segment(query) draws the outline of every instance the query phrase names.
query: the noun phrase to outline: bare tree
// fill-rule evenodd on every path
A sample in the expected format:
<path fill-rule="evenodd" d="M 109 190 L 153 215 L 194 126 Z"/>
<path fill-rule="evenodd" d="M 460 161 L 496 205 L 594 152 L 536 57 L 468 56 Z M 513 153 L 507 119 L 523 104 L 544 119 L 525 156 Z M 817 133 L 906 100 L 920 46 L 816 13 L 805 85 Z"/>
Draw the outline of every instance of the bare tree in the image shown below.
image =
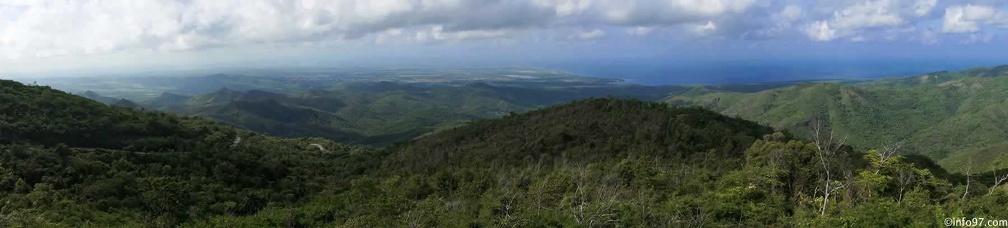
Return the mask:
<path fill-rule="evenodd" d="M 994 180 L 993 184 L 990 189 L 988 195 L 991 195 L 997 187 L 1005 181 L 1008 180 L 1008 173 L 1007 173 L 1003 176 L 998 176 L 996 172 L 998 171 L 994 170 Z"/>
<path fill-rule="evenodd" d="M 618 222 L 616 213 L 612 212 L 612 208 L 616 205 L 618 199 L 623 193 L 621 184 L 615 183 L 610 183 L 614 178 L 615 173 L 608 174 L 600 180 L 594 181 L 599 186 L 591 186 L 589 170 L 583 166 L 576 169 L 578 176 L 574 183 L 576 188 L 575 193 L 577 197 L 572 198 L 572 204 L 570 209 L 574 217 L 578 224 L 585 225 L 589 227 L 595 227 L 601 224 L 609 224 Z"/>
<path fill-rule="evenodd" d="M 890 159 L 902 148 L 905 143 L 901 141 L 895 143 L 884 146 L 881 150 L 877 150 L 876 152 L 880 159 L 880 164 L 883 164 Z M 877 167 L 875 174 L 879 173 L 882 167 Z"/>
<path fill-rule="evenodd" d="M 898 203 L 902 203 L 901 202 L 903 198 L 906 187 L 913 183 L 915 180 L 916 174 L 912 167 L 903 167 L 898 169 L 897 181 L 900 186 Z"/>
<path fill-rule="evenodd" d="M 830 187 L 831 177 L 831 167 L 837 155 L 843 151 L 841 149 L 846 140 L 846 136 L 840 137 L 832 130 L 825 130 L 826 126 L 817 117 L 812 120 L 811 126 L 812 140 L 816 147 L 816 153 L 822 165 L 824 176 L 825 188 L 823 188 L 823 193 L 824 197 L 822 206 L 820 212 L 823 217 L 832 191 L 844 187 L 842 186 L 832 188 Z"/>
<path fill-rule="evenodd" d="M 407 226 L 412 228 L 417 227 L 423 227 L 423 221 L 425 217 L 427 217 L 425 210 L 421 209 L 414 209 L 405 213 L 402 217 Z"/>
<path fill-rule="evenodd" d="M 518 188 L 519 183 L 523 181 L 531 168 L 527 168 L 518 172 L 517 174 L 505 172 L 501 172 L 498 177 L 498 181 L 503 199 L 502 205 L 506 221 L 510 222 L 513 218 L 511 214 L 516 210 L 516 201 L 522 194 Z"/>
<path fill-rule="evenodd" d="M 969 158 L 967 167 L 966 168 L 966 182 L 964 194 L 963 193 L 962 199 L 965 199 L 969 192 L 970 180 L 971 172 L 973 164 L 973 162 L 972 158 Z"/>
<path fill-rule="evenodd" d="M 706 227 L 706 222 L 710 216 L 707 210 L 706 210 L 701 206 L 695 206 L 697 207 L 692 207 L 686 210 L 677 209 L 670 218 L 664 221 L 664 227 Z"/>

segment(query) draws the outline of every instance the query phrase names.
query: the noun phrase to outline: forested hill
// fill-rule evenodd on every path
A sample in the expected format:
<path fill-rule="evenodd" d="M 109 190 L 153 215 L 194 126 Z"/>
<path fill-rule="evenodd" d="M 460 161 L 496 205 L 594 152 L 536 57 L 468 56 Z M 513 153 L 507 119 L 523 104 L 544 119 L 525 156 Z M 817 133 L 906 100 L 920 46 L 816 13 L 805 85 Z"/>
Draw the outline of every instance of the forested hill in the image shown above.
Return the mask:
<path fill-rule="evenodd" d="M 807 136 L 808 122 L 812 117 L 824 119 L 832 124 L 837 132 L 849 138 L 848 143 L 862 149 L 878 148 L 901 141 L 906 145 L 900 153 L 914 153 L 924 155 L 934 159 L 948 169 L 961 172 L 969 168 L 980 170 L 989 170 L 993 168 L 1008 168 L 1008 118 L 1008 65 L 991 68 L 980 68 L 959 72 L 945 72 L 905 78 L 880 80 L 876 82 L 856 85 L 837 83 L 810 83 L 752 93 L 741 93 L 704 90 L 668 97 L 666 101 L 674 104 L 697 105 L 730 116 L 736 116 L 781 129 L 786 129 L 798 136 Z"/>
<path fill-rule="evenodd" d="M 590 99 L 491 120 L 480 120 L 436 132 L 377 151 L 348 147 L 318 138 L 281 139 L 224 126 L 206 120 L 109 106 L 43 87 L 0 81 L 0 126 L 4 133 L 0 156 L 0 223 L 15 227 L 417 227 L 557 226 L 580 227 L 615 226 L 645 227 L 768 226 L 939 226 L 942 218 L 970 216 L 993 218 L 1007 213 L 1008 192 L 990 172 L 950 177 L 928 160 L 825 144 L 826 154 L 814 144 L 793 140 L 787 135 L 742 119 L 727 117 L 698 108 L 669 107 L 665 104 L 613 99 Z"/>
<path fill-rule="evenodd" d="M 349 83 L 333 90 L 310 90 L 284 94 L 255 90 L 240 91 L 224 88 L 211 93 L 186 98 L 164 95 L 140 104 L 150 108 L 182 115 L 202 116 L 235 126 L 281 137 L 322 137 L 346 143 L 369 145 L 379 147 L 414 138 L 430 131 L 476 119 L 496 118 L 510 112 L 521 112 L 590 97 L 631 97 L 648 100 L 659 100 L 668 94 L 683 90 L 687 87 L 669 86 L 657 87 L 630 85 L 567 86 L 555 88 L 499 86 L 486 83 L 473 83 L 456 86 L 442 85 L 408 84 L 383 81 L 375 83 Z"/>
<path fill-rule="evenodd" d="M 146 226 L 167 227 L 216 215 L 238 215 L 255 213 L 265 206 L 291 204 L 321 191 L 330 185 L 339 184 L 360 173 L 368 163 L 366 151 L 317 138 L 279 139 L 220 125 L 208 120 L 110 106 L 45 87 L 25 85 L 0 79 L 0 203 L 3 225 L 17 227 Z"/>
<path fill-rule="evenodd" d="M 483 120 L 425 135 L 408 143 L 402 143 L 386 149 L 387 157 L 375 173 L 356 180 L 350 186 L 315 198 L 301 205 L 271 207 L 251 216 L 220 216 L 196 224 L 204 226 L 272 226 L 283 223 L 310 226 L 392 227 L 537 227 L 542 226 L 575 227 L 625 226 L 630 227 L 786 226 L 809 227 L 939 226 L 942 217 L 999 215 L 1008 212 L 999 200 L 1008 200 L 1008 192 L 991 187 L 990 174 L 972 175 L 972 185 L 967 189 L 960 184 L 963 179 L 951 178 L 926 158 L 881 155 L 875 151 L 853 151 L 851 147 L 831 146 L 833 152 L 822 159 L 831 163 L 823 166 L 814 144 L 793 140 L 785 133 L 773 133 L 770 128 L 696 108 L 669 107 L 665 104 L 613 99 L 590 99 L 491 120 Z M 822 192 L 826 182 L 831 190 L 828 199 Z"/>
<path fill-rule="evenodd" d="M 552 165 L 564 165 L 583 164 L 629 158 L 645 158 L 679 162 L 741 159 L 743 150 L 756 139 L 773 132 L 770 128 L 740 119 L 729 118 L 716 113 L 696 108 L 668 108 L 665 104 L 613 99 L 588 99 L 494 120 L 476 122 L 465 126 L 424 136 L 402 147 L 387 167 L 401 168 L 404 173 L 426 173 L 446 167 L 477 167 L 500 166 L 504 168 L 523 168 L 531 164 Z"/>
<path fill-rule="evenodd" d="M 0 80 L 0 128 L 3 134 L 0 138 L 4 142 L 24 143 L 51 146 L 61 143 L 73 147 L 120 149 L 132 149 L 146 151 L 156 151 L 186 149 L 180 147 L 192 144 L 214 131 L 221 130 L 221 127 L 199 119 L 179 117 L 158 113 L 146 113 L 124 108 L 112 107 L 98 102 L 44 87 L 23 85 L 17 82 Z M 188 127 L 183 123 L 202 126 L 202 128 Z"/>

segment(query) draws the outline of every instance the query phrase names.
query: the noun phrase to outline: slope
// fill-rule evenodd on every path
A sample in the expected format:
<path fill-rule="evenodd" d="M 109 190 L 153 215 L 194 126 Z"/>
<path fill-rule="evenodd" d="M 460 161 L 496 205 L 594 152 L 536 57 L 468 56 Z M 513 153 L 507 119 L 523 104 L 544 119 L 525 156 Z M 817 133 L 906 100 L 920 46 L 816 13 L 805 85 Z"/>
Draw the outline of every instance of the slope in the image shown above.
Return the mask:
<path fill-rule="evenodd" d="M 669 107 L 665 104 L 613 99 L 587 99 L 496 119 L 477 121 L 431 133 L 407 143 L 398 144 L 385 150 L 388 155 L 377 173 L 354 180 L 351 184 L 292 207 L 274 206 L 249 216 L 219 216 L 190 225 L 205 226 L 411 227 L 735 227 L 938 226 L 941 217 L 968 214 L 996 215 L 1008 211 L 998 200 L 1008 199 L 1008 191 L 991 190 L 976 180 L 988 180 L 989 174 L 977 175 L 968 191 L 925 158 L 895 156 L 882 160 L 874 153 L 860 153 L 848 147 L 837 147 L 836 155 L 826 158 L 834 164 L 821 166 L 814 144 L 789 139 L 787 135 L 742 119 L 732 118 L 698 108 Z M 834 194 L 823 207 L 822 188 L 824 173 L 820 167 L 828 167 L 833 174 L 831 184 Z M 904 181 L 912 174 L 914 182 Z"/>
<path fill-rule="evenodd" d="M 311 90 L 302 93 L 282 94 L 254 90 L 244 91 L 221 89 L 216 92 L 192 97 L 184 105 L 164 106 L 160 110 L 182 114 L 208 117 L 230 125 L 278 136 L 291 137 L 311 136 L 329 138 L 340 142 L 382 146 L 398 141 L 408 140 L 430 131 L 472 120 L 498 117 L 511 112 L 520 112 L 581 98 L 612 96 L 656 100 L 683 89 L 679 87 L 616 86 L 543 88 L 495 86 L 485 83 L 475 83 L 459 86 L 438 86 L 384 82 L 373 83 L 355 83 L 333 91 Z"/>
<path fill-rule="evenodd" d="M 1008 115 L 1005 110 L 1008 106 L 1008 76 L 993 77 L 966 77 L 933 85 L 918 85 L 910 87 L 858 86 L 835 84 L 805 84 L 784 88 L 751 93 L 735 93 L 711 91 L 668 97 L 665 102 L 682 105 L 697 105 L 731 116 L 736 116 L 766 124 L 779 129 L 786 129 L 800 136 L 807 135 L 808 122 L 814 117 L 829 120 L 835 130 L 849 138 L 848 142 L 860 148 L 879 148 L 898 141 L 905 141 L 909 147 L 904 152 L 919 153 L 940 161 L 948 157 L 964 157 L 958 154 L 987 153 L 994 151 L 985 148 L 1005 142 L 1008 138 Z M 999 158 L 976 162 L 974 168 L 990 169 L 1008 167 L 1003 164 L 994 165 L 993 161 L 1007 159 L 1008 155 L 1000 153 L 981 156 Z M 961 170 L 966 165 L 963 158 L 958 162 L 944 161 L 938 162 L 953 170 Z M 988 75 L 995 68 L 984 71 L 975 75 Z"/>
<path fill-rule="evenodd" d="M 283 205 L 293 203 L 322 191 L 326 185 L 338 184 L 372 164 L 366 151 L 316 138 L 280 139 L 220 125 L 210 120 L 114 107 L 45 87 L 25 85 L 0 79 L 0 201 L 3 205 L 4 224 L 18 227 L 143 226 L 173 226 L 188 221 L 221 214 L 252 214 L 269 205 Z"/>

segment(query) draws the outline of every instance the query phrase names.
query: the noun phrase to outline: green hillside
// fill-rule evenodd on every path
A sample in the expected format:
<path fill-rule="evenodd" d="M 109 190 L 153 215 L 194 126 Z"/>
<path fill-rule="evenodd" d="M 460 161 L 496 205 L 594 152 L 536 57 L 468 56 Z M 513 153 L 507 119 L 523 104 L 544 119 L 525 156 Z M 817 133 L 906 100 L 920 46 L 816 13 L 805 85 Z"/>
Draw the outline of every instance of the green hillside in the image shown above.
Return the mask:
<path fill-rule="evenodd" d="M 386 158 L 377 173 L 353 181 L 352 185 L 320 195 L 303 204 L 291 207 L 274 206 L 249 216 L 219 216 L 193 225 L 250 227 L 271 226 L 426 227 L 708 227 L 736 226 L 757 227 L 772 226 L 797 227 L 878 226 L 941 226 L 944 217 L 967 215 L 998 215 L 1007 212 L 998 200 L 1008 200 L 1008 191 L 999 190 L 987 196 L 988 186 L 978 182 L 990 174 L 972 176 L 974 182 L 968 191 L 961 185 L 962 177 L 950 177 L 926 158 L 895 156 L 883 161 L 873 152 L 862 153 L 842 147 L 831 159 L 832 185 L 836 189 L 820 216 L 824 176 L 813 144 L 792 140 L 763 126 L 696 108 L 670 108 L 663 104 L 611 99 L 590 99 L 491 120 L 478 121 L 426 135 L 409 143 L 399 144 L 386 150 Z"/>
<path fill-rule="evenodd" d="M 664 104 L 614 99 L 588 99 L 497 119 L 475 121 L 436 132 L 377 151 L 345 146 L 317 138 L 282 139 L 220 125 L 209 120 L 109 106 L 48 88 L 0 80 L 0 214 L 3 224 L 16 227 L 335 227 L 351 227 L 620 226 L 672 227 L 743 226 L 939 226 L 945 217 L 994 217 L 1008 213 L 1002 203 L 1008 201 L 1008 190 L 990 181 L 993 173 L 975 173 L 969 177 L 949 175 L 926 158 L 895 156 L 882 159 L 874 150 L 863 153 L 848 147 L 832 146 L 834 153 L 818 158 L 816 147 L 755 123 L 696 108 L 675 108 Z M 280 102 L 253 99 L 250 105 L 271 107 Z M 826 198 L 820 188 L 831 185 L 831 197 Z M 240 97 L 263 97 L 264 93 L 242 93 Z M 973 181 L 968 189 L 963 184 L 966 177 Z M 271 116 L 270 109 L 256 115 Z"/>
<path fill-rule="evenodd" d="M 320 192 L 329 185 L 343 183 L 350 177 L 362 173 L 371 160 L 361 160 L 371 156 L 366 151 L 317 138 L 281 139 L 219 125 L 209 120 L 109 106 L 87 99 L 44 87 L 23 85 L 16 82 L 0 80 L 0 207 L 4 226 L 23 227 L 76 227 L 143 226 L 166 227 L 215 215 L 238 215 L 254 213 L 267 206 L 292 204 Z"/>
<path fill-rule="evenodd" d="M 920 86 L 935 86 L 953 84 L 958 80 L 980 77 L 980 78 L 991 77 L 1008 76 L 1008 65 L 1002 65 L 990 68 L 986 67 L 978 67 L 956 72 L 944 71 L 930 73 L 918 76 L 897 78 L 876 80 L 858 84 L 862 85 L 890 87 L 897 88 L 902 88 Z"/>
<path fill-rule="evenodd" d="M 473 120 L 499 117 L 511 112 L 520 112 L 587 97 L 631 97 L 650 100 L 658 100 L 685 87 L 652 87 L 628 85 L 553 88 L 496 86 L 484 83 L 474 83 L 461 86 L 428 86 L 390 82 L 352 84 L 333 90 L 310 90 L 298 93 L 282 94 L 256 90 L 240 91 L 223 88 L 211 93 L 194 96 L 183 102 L 164 102 L 173 99 L 162 96 L 142 105 L 167 112 L 206 117 L 234 126 L 281 137 L 322 137 L 341 142 L 380 146 L 411 139 L 437 129 Z"/>
<path fill-rule="evenodd" d="M 957 75 L 955 79 L 948 79 L 940 83 L 922 84 L 899 84 L 905 86 L 879 86 L 892 82 L 905 82 L 914 78 L 886 79 L 869 85 L 817 84 L 806 84 L 752 93 L 738 93 L 711 91 L 698 91 L 666 98 L 666 102 L 682 105 L 697 105 L 725 114 L 755 121 L 780 129 L 788 130 L 799 136 L 807 136 L 808 122 L 813 117 L 829 120 L 835 130 L 848 137 L 849 143 L 863 149 L 878 148 L 902 140 L 908 145 L 904 153 L 919 153 L 940 161 L 946 167 L 957 171 L 963 169 L 966 157 L 978 156 L 988 158 L 974 162 L 974 169 L 1008 168 L 1008 154 L 989 147 L 1008 142 L 1008 76 L 992 77 L 1007 68 L 1003 66 L 996 68 L 975 69 L 958 73 L 946 73 L 942 75 Z"/>
<path fill-rule="evenodd" d="M 169 92 L 164 92 L 159 96 L 144 102 L 145 106 L 155 109 L 161 110 L 168 109 L 173 109 L 183 105 L 191 98 L 188 96 L 182 95 Z"/>

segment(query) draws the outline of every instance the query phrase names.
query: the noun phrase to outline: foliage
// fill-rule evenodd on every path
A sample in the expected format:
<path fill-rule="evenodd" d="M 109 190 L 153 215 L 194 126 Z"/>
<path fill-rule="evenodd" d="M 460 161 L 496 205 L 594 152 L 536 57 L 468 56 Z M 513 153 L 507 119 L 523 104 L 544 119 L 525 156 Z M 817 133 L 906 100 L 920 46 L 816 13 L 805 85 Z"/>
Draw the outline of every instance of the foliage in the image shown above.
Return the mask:
<path fill-rule="evenodd" d="M 697 108 L 668 108 L 660 104 L 608 99 L 590 99 L 493 120 L 479 121 L 424 136 L 412 142 L 394 146 L 379 172 L 354 181 L 354 185 L 320 195 L 305 204 L 291 207 L 272 207 L 250 216 L 223 216 L 191 224 L 195 226 L 275 226 L 282 221 L 292 225 L 365 227 L 382 226 L 469 227 L 478 226 L 660 227 L 785 226 L 844 227 L 907 226 L 940 226 L 946 217 L 965 216 L 993 216 L 1006 210 L 1000 203 L 1008 191 L 1000 190 L 988 195 L 975 190 L 964 198 L 962 182 L 934 175 L 931 170 L 941 168 L 896 155 L 883 161 L 874 151 L 863 153 L 844 147 L 831 170 L 835 175 L 831 185 L 838 186 L 824 215 L 819 215 L 824 177 L 814 145 L 742 120 L 724 117 Z M 977 182 L 982 177 L 974 176 L 973 189 L 988 189 Z"/>
<path fill-rule="evenodd" d="M 164 100 L 172 100 L 171 96 L 163 96 L 151 101 L 147 106 L 160 108 L 164 111 L 187 115 L 203 116 L 235 126 L 282 137 L 323 137 L 347 143 L 381 146 L 414 138 L 427 132 L 473 120 L 499 117 L 511 112 L 520 112 L 587 97 L 622 96 L 656 100 L 682 87 L 655 87 L 612 85 L 552 88 L 499 86 L 482 83 L 476 83 L 459 86 L 405 84 L 390 82 L 348 84 L 336 90 L 314 90 L 284 94 L 256 90 L 242 91 L 222 89 L 212 93 L 195 96 L 185 101 L 166 104 Z"/>
<path fill-rule="evenodd" d="M 3 128 L 3 142 L 0 146 L 0 203 L 3 209 L 3 222 L 17 226 L 103 226 L 115 224 L 133 226 L 149 225 L 169 226 L 214 215 L 242 215 L 254 213 L 270 205 L 293 204 L 322 191 L 329 185 L 349 183 L 350 177 L 362 174 L 370 167 L 378 164 L 366 150 L 340 145 L 319 138 L 279 139 L 219 125 L 211 121 L 109 106 L 43 87 L 27 86 L 8 81 L 0 81 L 0 124 Z"/>
<path fill-rule="evenodd" d="M 852 84 L 826 83 L 809 83 L 783 88 L 750 93 L 740 93 L 709 91 L 683 94 L 666 98 L 666 102 L 681 105 L 698 105 L 729 116 L 736 116 L 792 132 L 799 136 L 807 135 L 809 117 L 817 117 L 829 122 L 836 132 L 849 137 L 848 142 L 862 150 L 882 147 L 893 142 L 905 141 L 908 150 L 929 157 L 950 170 L 962 171 L 968 166 L 977 169 L 1008 168 L 1008 157 L 1003 153 L 1008 132 L 1001 130 L 1008 126 L 1008 76 L 1008 65 L 994 68 L 980 68 L 957 72 L 940 72 L 917 77 L 878 80 L 872 83 Z"/>
<path fill-rule="evenodd" d="M 589 99 L 497 119 L 476 121 L 436 132 L 379 151 L 346 146 L 317 138 L 281 139 L 216 124 L 211 121 L 109 106 L 42 87 L 0 81 L 0 118 L 4 133 L 0 153 L 0 224 L 27 227 L 189 226 L 194 227 L 400 227 L 404 226 L 449 227 L 509 226 L 636 227 L 814 226 L 818 227 L 939 226 L 945 217 L 996 217 L 1008 213 L 1008 190 L 989 182 L 994 174 L 949 175 L 925 158 L 896 155 L 884 158 L 872 149 L 865 153 L 843 146 L 828 166 L 823 166 L 815 145 L 751 122 L 696 108 L 669 107 L 665 104 L 615 99 Z M 821 197 L 827 179 L 835 197 Z"/>

